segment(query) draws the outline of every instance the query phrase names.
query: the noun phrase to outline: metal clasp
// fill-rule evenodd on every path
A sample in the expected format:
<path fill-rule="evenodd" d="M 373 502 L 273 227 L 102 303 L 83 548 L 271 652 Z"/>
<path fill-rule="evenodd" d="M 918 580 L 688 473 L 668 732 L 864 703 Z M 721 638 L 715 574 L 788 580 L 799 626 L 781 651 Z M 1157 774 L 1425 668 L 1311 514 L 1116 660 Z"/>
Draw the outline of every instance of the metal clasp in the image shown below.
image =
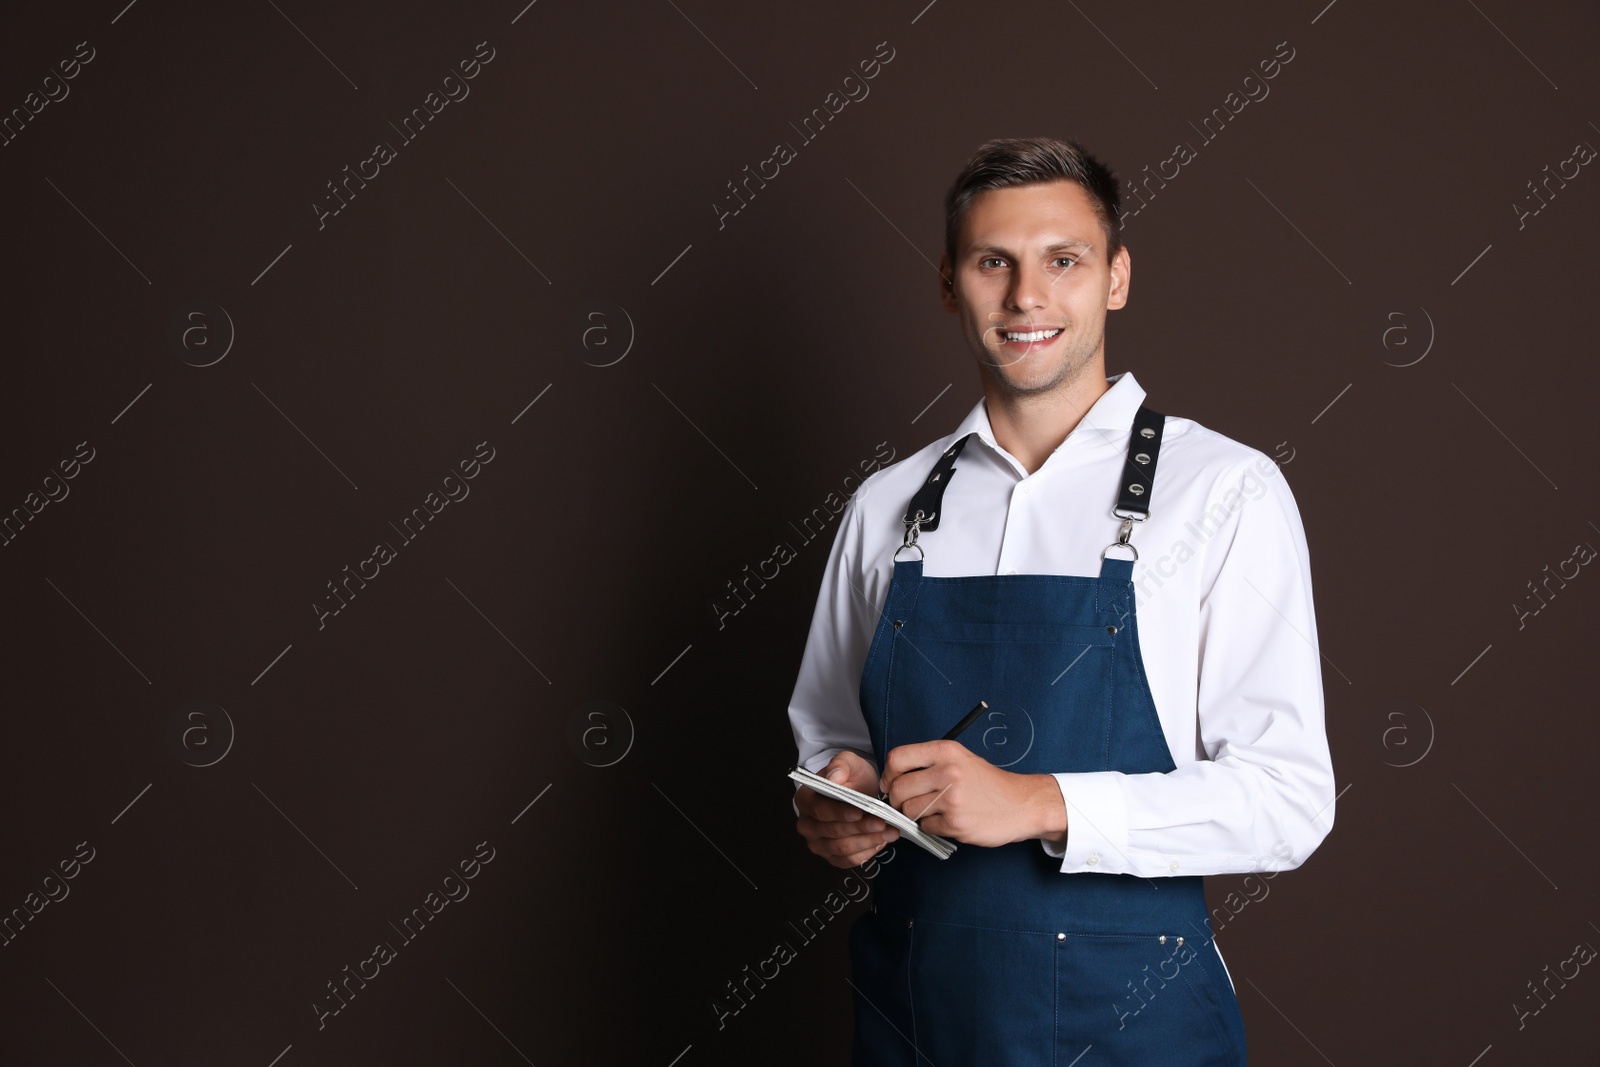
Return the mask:
<path fill-rule="evenodd" d="M 1113 516 L 1123 519 L 1123 521 L 1116 541 L 1108 545 L 1102 551 L 1102 560 L 1104 560 L 1106 552 L 1115 547 L 1125 547 L 1133 553 L 1133 562 L 1138 560 L 1137 548 L 1130 543 L 1130 539 L 1134 522 L 1144 522 L 1148 517 L 1148 513 L 1142 516 L 1121 513 L 1114 507 L 1112 511 Z"/>
<path fill-rule="evenodd" d="M 929 517 L 919 508 L 914 518 L 906 522 L 906 534 L 902 545 L 897 547 L 893 555 L 893 560 L 898 563 L 898 552 L 904 549 L 912 548 L 917 550 L 919 560 L 925 559 L 925 554 L 918 541 L 921 522 Z"/>

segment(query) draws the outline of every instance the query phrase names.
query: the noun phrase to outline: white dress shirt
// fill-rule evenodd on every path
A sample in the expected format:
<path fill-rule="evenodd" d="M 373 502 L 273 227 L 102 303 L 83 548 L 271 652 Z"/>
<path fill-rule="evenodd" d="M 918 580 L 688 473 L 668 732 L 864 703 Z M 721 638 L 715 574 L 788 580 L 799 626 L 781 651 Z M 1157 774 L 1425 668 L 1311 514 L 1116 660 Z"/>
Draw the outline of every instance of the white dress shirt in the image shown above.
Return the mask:
<path fill-rule="evenodd" d="M 1133 571 L 1142 662 L 1176 770 L 1166 773 L 1055 773 L 1069 818 L 1065 850 L 1039 842 L 1065 873 L 1132 874 L 1143 877 L 1222 874 L 1291 869 L 1302 864 L 1333 827 L 1335 786 L 1324 725 L 1324 705 L 1307 545 L 1296 505 L 1278 465 L 1263 453 L 1185 418 L 1166 419 L 1147 521 L 1135 523 L 1130 541 L 1140 554 Z M 1122 523 L 1112 515 L 1135 411 L 1147 395 L 1130 371 L 1107 378 L 1111 386 L 1034 474 L 997 444 L 981 398 L 956 430 L 867 478 L 848 502 L 833 543 L 788 712 L 802 766 L 818 772 L 843 748 L 876 763 L 858 694 L 866 655 L 887 595 L 907 505 L 943 451 L 974 429 L 978 435 L 957 460 L 937 530 L 923 537 L 925 576 L 1040 574 L 1095 576 Z"/>

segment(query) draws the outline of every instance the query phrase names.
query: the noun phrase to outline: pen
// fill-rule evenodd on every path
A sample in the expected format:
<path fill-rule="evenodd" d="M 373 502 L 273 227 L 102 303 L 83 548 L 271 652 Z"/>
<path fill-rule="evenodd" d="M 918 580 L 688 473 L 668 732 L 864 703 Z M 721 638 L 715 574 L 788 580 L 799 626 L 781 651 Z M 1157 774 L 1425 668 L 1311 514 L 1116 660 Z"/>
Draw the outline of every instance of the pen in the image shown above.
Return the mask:
<path fill-rule="evenodd" d="M 944 736 L 943 740 L 953 740 L 973 723 L 979 717 L 980 713 L 988 708 L 987 702 L 980 699 L 975 707 L 953 728 Z"/>

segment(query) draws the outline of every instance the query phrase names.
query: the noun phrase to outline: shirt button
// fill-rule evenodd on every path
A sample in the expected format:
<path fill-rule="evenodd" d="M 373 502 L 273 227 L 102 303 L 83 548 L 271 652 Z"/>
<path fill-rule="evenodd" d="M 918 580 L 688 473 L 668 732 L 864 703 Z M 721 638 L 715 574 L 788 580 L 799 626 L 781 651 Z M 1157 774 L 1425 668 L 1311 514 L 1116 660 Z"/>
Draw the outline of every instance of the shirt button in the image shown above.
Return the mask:
<path fill-rule="evenodd" d="M 1169 863 L 1169 870 L 1176 872 L 1180 867 L 1180 863 L 1177 861 L 1173 861 Z"/>
<path fill-rule="evenodd" d="M 1014 575 L 1019 573 L 1016 568 L 1009 568 L 1006 572 L 1007 574 Z"/>
<path fill-rule="evenodd" d="M 1087 863 L 1092 866 L 1098 864 L 1100 858 L 1098 853 L 1091 853 L 1087 858 Z"/>

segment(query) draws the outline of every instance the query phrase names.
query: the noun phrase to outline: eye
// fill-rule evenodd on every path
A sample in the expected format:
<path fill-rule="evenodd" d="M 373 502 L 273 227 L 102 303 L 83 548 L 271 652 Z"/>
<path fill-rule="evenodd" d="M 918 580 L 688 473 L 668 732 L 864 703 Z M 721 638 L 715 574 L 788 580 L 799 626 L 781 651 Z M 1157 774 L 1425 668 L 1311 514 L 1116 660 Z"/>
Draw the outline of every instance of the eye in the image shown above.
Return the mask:
<path fill-rule="evenodd" d="M 1069 267 L 1078 261 L 1073 256 L 1059 256 L 1053 261 L 1057 263 L 1066 262 Z"/>
<path fill-rule="evenodd" d="M 991 263 L 1003 263 L 1004 261 L 1002 257 L 986 257 L 979 261 L 979 266 L 982 267 Z"/>

